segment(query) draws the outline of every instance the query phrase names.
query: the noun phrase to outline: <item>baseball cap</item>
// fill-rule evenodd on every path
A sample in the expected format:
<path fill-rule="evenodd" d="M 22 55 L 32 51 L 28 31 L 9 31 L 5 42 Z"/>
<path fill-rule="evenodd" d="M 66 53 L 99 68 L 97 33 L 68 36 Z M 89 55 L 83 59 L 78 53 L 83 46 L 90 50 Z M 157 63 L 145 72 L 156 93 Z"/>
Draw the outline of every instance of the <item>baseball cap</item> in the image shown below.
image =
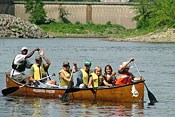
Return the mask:
<path fill-rule="evenodd" d="M 83 64 L 86 66 L 91 66 L 91 62 L 89 61 L 87 61 Z"/>
<path fill-rule="evenodd" d="M 28 49 L 27 47 L 23 47 L 22 46 L 21 51 L 25 50 L 29 50 Z"/>
<path fill-rule="evenodd" d="M 41 60 L 43 59 L 39 56 L 38 56 L 34 59 L 38 61 Z"/>
<path fill-rule="evenodd" d="M 63 66 L 69 66 L 69 62 L 68 61 L 64 61 L 63 64 Z"/>

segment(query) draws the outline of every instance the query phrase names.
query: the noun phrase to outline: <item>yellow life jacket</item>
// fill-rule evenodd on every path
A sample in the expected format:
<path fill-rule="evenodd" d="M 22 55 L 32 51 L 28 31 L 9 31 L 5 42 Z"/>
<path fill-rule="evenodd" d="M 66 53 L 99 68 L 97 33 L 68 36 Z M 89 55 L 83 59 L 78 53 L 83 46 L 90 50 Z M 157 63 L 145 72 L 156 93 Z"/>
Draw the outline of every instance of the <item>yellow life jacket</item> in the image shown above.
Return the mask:
<path fill-rule="evenodd" d="M 103 82 L 103 78 L 101 74 L 101 76 L 98 76 L 94 73 L 91 74 L 93 78 L 93 86 L 96 87 L 100 86 Z"/>
<path fill-rule="evenodd" d="M 70 76 L 70 73 L 66 71 L 63 69 L 62 68 L 59 72 L 60 84 L 60 86 L 68 86 L 69 84 L 69 82 L 61 77 L 60 73 L 63 72 L 67 79 L 68 78 L 69 80 Z"/>
<path fill-rule="evenodd" d="M 82 77 L 84 85 L 85 83 L 87 86 L 89 81 L 87 80 L 89 80 L 89 76 L 92 72 L 90 69 L 89 74 L 83 69 L 80 69 L 82 73 Z"/>
<path fill-rule="evenodd" d="M 47 76 L 47 73 L 44 69 L 43 63 L 39 68 L 36 64 L 33 64 L 32 66 L 34 70 L 34 76 L 33 74 L 34 80 L 40 80 L 43 76 Z"/>

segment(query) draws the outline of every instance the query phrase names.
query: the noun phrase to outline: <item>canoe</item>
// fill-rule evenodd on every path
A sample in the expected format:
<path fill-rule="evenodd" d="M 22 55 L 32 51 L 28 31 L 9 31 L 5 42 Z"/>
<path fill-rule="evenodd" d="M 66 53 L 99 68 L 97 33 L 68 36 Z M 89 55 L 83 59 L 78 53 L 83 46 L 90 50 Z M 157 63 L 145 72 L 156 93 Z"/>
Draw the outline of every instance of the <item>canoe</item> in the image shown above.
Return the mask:
<path fill-rule="evenodd" d="M 50 98 L 59 98 L 66 92 L 64 91 L 68 91 L 68 96 L 69 100 L 87 100 L 106 101 L 125 102 L 143 102 L 144 100 L 144 80 L 137 81 L 132 84 L 122 85 L 124 86 L 105 87 L 106 86 L 95 88 L 97 89 L 89 88 L 85 89 L 75 88 L 71 88 L 67 90 L 66 89 L 54 88 L 42 88 L 25 85 L 17 82 L 11 79 L 9 73 L 6 73 L 6 86 L 7 88 L 14 87 L 20 87 L 20 88 L 12 93 L 11 93 L 8 95 L 15 96 L 24 96 L 31 97 Z"/>

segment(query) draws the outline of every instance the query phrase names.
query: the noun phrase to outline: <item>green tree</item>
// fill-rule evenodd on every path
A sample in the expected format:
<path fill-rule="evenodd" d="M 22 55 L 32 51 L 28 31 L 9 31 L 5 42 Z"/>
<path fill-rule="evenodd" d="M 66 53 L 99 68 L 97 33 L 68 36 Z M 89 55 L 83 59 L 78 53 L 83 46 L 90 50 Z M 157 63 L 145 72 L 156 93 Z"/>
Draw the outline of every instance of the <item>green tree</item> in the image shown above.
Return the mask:
<path fill-rule="evenodd" d="M 57 10 L 59 10 L 59 15 L 62 23 L 71 23 L 67 18 L 67 17 L 70 13 L 63 7 L 61 7 Z"/>
<path fill-rule="evenodd" d="M 43 0 L 24 0 L 26 1 L 25 5 L 26 13 L 30 13 L 31 15 L 29 19 L 32 23 L 39 24 L 44 24 L 46 20 L 46 13 L 44 9 L 44 5 L 42 1 Z"/>
<path fill-rule="evenodd" d="M 175 8 L 175 0 L 137 0 L 137 1 L 139 4 L 135 7 L 137 14 L 134 18 L 137 22 L 137 28 L 145 28 L 149 27 L 153 28 L 165 26 L 170 27 L 175 26 Z"/>

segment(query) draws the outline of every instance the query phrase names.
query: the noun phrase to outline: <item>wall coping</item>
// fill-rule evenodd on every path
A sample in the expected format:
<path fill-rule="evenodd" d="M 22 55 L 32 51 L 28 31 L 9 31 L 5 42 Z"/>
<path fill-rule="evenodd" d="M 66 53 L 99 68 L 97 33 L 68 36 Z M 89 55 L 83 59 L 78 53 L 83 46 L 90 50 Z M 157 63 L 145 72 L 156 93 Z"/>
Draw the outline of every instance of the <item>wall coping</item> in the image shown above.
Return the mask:
<path fill-rule="evenodd" d="M 43 1 L 43 3 L 48 4 L 54 4 L 69 5 L 135 5 L 138 3 L 132 2 L 62 2 L 48 1 Z M 13 1 L 14 4 L 23 4 L 26 2 L 24 1 Z"/>

